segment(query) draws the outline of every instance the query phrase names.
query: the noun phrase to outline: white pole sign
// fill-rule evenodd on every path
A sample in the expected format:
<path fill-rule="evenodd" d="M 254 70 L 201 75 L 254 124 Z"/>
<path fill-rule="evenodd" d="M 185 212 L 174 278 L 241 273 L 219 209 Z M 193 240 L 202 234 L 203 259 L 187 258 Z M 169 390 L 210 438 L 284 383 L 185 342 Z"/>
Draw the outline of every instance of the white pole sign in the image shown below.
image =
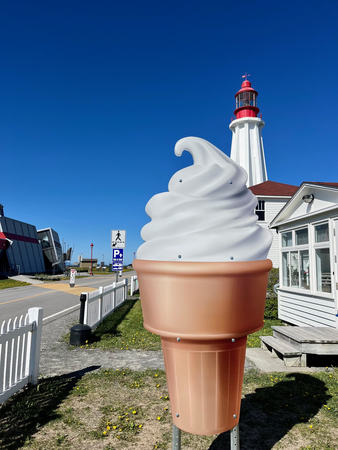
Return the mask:
<path fill-rule="evenodd" d="M 71 269 L 70 272 L 70 282 L 69 280 L 70 287 L 74 287 L 75 285 L 75 281 L 77 272 L 76 269 Z"/>
<path fill-rule="evenodd" d="M 124 230 L 112 230 L 112 234 L 111 243 L 112 248 L 125 248 L 126 244 L 126 231 Z"/>

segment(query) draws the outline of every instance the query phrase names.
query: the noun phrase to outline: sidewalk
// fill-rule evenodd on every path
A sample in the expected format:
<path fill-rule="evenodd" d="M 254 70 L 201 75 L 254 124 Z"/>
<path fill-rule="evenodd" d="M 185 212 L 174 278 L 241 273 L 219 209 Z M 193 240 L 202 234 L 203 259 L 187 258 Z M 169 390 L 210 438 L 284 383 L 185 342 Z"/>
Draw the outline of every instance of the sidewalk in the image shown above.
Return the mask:
<path fill-rule="evenodd" d="M 70 327 L 77 322 L 78 324 L 79 312 L 78 310 L 51 322 L 43 325 L 40 364 L 40 375 L 45 377 L 58 375 L 84 369 L 90 366 L 100 366 L 100 368 L 128 368 L 132 370 L 142 371 L 148 369 L 157 369 L 164 370 L 164 363 L 161 351 L 127 350 L 105 351 L 98 349 L 84 349 L 78 348 L 70 349 L 66 342 L 61 341 L 62 336 L 69 332 Z M 286 367 L 280 359 L 276 358 L 272 358 L 269 353 L 257 348 L 248 348 L 246 353 L 245 370 L 247 370 L 255 368 L 263 372 L 313 372 L 323 370 L 323 368 L 314 368 Z"/>
<path fill-rule="evenodd" d="M 99 349 L 84 349 L 78 348 L 70 349 L 66 342 L 61 341 L 62 336 L 69 332 L 70 327 L 74 324 L 78 323 L 79 311 L 75 311 L 70 314 L 49 323 L 43 325 L 40 362 L 40 375 L 45 377 L 59 375 L 83 369 L 89 366 L 99 366 L 102 368 L 129 368 L 133 370 L 158 369 L 164 370 L 164 365 L 161 351 L 144 351 L 140 350 L 120 351 L 103 351 Z"/>

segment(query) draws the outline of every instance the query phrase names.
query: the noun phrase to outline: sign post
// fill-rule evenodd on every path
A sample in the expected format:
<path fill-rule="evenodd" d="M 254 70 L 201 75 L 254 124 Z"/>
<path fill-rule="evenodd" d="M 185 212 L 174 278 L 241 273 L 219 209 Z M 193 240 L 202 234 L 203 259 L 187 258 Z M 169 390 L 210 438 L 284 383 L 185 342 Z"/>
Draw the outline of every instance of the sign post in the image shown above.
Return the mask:
<path fill-rule="evenodd" d="M 126 230 L 112 230 L 111 237 L 111 246 L 113 250 L 112 267 L 112 271 L 116 271 L 116 283 L 118 280 L 118 272 L 123 270 L 123 250 L 126 245 Z"/>

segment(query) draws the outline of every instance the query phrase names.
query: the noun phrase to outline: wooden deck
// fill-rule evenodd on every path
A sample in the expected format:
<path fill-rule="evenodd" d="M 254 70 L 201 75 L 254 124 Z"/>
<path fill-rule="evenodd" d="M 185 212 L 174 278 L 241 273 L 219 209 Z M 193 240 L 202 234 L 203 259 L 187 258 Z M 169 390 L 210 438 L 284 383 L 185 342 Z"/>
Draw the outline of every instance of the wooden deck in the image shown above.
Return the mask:
<path fill-rule="evenodd" d="M 261 337 L 262 344 L 262 348 L 269 350 L 274 354 L 283 358 L 286 365 L 303 366 L 307 366 L 307 355 L 317 355 L 334 356 L 338 355 L 338 330 L 328 327 L 311 327 L 289 326 L 273 326 L 273 337 Z"/>

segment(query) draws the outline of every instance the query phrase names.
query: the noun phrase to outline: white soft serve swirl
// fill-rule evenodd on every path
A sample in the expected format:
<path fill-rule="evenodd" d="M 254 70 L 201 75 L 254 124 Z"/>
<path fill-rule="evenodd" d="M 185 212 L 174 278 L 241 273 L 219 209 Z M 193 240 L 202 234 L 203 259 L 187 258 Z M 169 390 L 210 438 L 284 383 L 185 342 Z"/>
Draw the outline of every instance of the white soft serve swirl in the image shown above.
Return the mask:
<path fill-rule="evenodd" d="M 272 240 L 271 232 L 257 224 L 257 216 L 254 211 L 258 200 L 246 186 L 247 176 L 245 171 L 216 147 L 207 141 L 196 137 L 187 137 L 178 141 L 175 147 L 175 154 L 180 157 L 185 149 L 192 154 L 193 165 L 180 170 L 171 177 L 169 184 L 169 192 L 154 195 L 146 205 L 146 212 L 152 220 L 142 228 L 141 235 L 145 242 L 138 249 L 136 257 L 139 259 L 169 261 L 198 261 L 205 262 L 242 261 L 266 259 Z"/>

